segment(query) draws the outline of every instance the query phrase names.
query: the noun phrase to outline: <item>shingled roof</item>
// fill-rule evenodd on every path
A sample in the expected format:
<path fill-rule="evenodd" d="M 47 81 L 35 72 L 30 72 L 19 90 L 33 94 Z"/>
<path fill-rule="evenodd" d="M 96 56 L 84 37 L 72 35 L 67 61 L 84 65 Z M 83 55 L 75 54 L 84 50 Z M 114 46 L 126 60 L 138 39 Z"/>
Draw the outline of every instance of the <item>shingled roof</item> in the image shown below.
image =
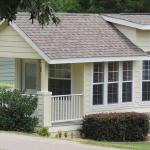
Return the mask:
<path fill-rule="evenodd" d="M 142 56 L 146 55 L 141 49 L 136 46 L 111 24 L 104 20 L 101 15 L 97 14 L 88 14 L 66 13 L 58 13 L 57 16 L 59 16 L 62 22 L 57 26 L 50 24 L 42 28 L 35 19 L 34 24 L 31 23 L 31 20 L 29 20 L 29 14 L 25 13 L 19 13 L 17 16 L 16 24 L 38 47 L 41 50 L 48 56 L 50 60 L 76 58 L 83 58 L 106 57 L 121 57 L 138 56 Z"/>
<path fill-rule="evenodd" d="M 135 23 L 145 25 L 150 25 L 150 14 L 145 13 L 144 15 L 144 13 L 140 14 L 136 13 L 130 13 L 132 14 L 128 13 L 130 14 L 126 13 L 122 13 L 120 14 L 103 14 L 106 16 L 118 19 L 120 19 Z"/>

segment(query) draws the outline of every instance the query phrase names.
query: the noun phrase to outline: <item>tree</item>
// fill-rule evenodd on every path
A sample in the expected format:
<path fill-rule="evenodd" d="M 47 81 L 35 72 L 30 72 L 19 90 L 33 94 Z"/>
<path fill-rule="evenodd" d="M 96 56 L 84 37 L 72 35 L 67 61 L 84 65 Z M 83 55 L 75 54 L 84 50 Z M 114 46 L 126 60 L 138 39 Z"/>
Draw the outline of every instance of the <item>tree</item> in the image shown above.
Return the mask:
<path fill-rule="evenodd" d="M 29 12 L 30 14 L 30 18 L 32 21 L 33 23 L 34 19 L 35 19 L 39 20 L 38 21 L 42 26 L 48 24 L 49 22 L 53 22 L 53 23 L 57 24 L 59 23 L 59 19 L 55 14 L 50 4 L 49 0 L 0 0 L 0 19 L 6 19 L 7 21 L 11 21 L 16 19 L 16 15 L 19 9 L 20 10 L 25 10 Z"/>
<path fill-rule="evenodd" d="M 80 6 L 78 2 L 78 0 L 48 0 L 50 1 L 52 6 L 53 6 L 53 9 L 54 7 L 56 11 L 65 12 L 76 12 L 80 11 Z"/>
<path fill-rule="evenodd" d="M 73 12 L 90 13 L 149 13 L 150 11 L 150 4 L 149 0 L 50 0 L 48 1 L 52 2 L 55 7 L 57 11 L 69 12 Z"/>

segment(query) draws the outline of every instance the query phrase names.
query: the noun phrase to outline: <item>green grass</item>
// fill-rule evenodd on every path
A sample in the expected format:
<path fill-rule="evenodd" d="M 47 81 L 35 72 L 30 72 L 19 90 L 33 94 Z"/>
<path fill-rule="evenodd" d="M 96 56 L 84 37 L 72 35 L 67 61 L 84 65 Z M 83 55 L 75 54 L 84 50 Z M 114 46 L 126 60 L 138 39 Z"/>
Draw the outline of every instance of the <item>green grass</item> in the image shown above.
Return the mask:
<path fill-rule="evenodd" d="M 76 140 L 72 140 L 78 142 L 82 144 L 84 144 L 96 146 L 110 147 L 115 148 L 129 150 L 150 150 L 150 142 L 102 142 L 90 140 L 74 139 Z"/>

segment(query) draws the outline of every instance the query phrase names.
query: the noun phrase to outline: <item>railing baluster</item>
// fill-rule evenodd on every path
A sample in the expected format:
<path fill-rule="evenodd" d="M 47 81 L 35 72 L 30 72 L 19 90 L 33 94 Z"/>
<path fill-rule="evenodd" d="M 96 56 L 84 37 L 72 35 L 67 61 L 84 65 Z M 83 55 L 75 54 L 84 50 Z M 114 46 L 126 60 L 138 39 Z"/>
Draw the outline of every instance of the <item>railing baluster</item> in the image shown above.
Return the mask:
<path fill-rule="evenodd" d="M 52 96 L 51 101 L 51 121 L 53 122 L 57 122 L 70 121 L 82 119 L 81 118 L 82 112 L 81 114 L 82 105 L 80 104 L 82 104 L 81 100 L 82 102 L 81 96 L 83 95 L 79 94 L 73 94 L 71 95 L 64 95 Z"/>

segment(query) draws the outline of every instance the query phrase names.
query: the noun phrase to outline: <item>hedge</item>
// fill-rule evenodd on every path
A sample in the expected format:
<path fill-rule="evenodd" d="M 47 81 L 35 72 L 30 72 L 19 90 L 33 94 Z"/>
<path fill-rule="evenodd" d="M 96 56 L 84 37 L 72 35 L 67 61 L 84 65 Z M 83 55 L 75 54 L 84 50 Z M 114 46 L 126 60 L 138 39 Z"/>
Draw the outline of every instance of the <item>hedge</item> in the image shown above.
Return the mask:
<path fill-rule="evenodd" d="M 24 95 L 23 94 L 21 91 L 17 90 L 12 90 L 14 91 L 8 90 L 0 90 L 0 130 L 13 131 L 18 131 L 33 132 L 35 127 L 36 126 L 38 121 L 37 118 L 32 116 L 37 107 L 37 97 L 30 96 Z"/>
<path fill-rule="evenodd" d="M 149 129 L 149 118 L 146 114 L 140 113 L 130 112 L 128 113 L 105 113 L 89 115 L 85 116 L 83 120 L 81 132 L 84 137 L 87 138 L 102 141 L 138 141 L 145 140 L 145 139 L 147 136 Z"/>

